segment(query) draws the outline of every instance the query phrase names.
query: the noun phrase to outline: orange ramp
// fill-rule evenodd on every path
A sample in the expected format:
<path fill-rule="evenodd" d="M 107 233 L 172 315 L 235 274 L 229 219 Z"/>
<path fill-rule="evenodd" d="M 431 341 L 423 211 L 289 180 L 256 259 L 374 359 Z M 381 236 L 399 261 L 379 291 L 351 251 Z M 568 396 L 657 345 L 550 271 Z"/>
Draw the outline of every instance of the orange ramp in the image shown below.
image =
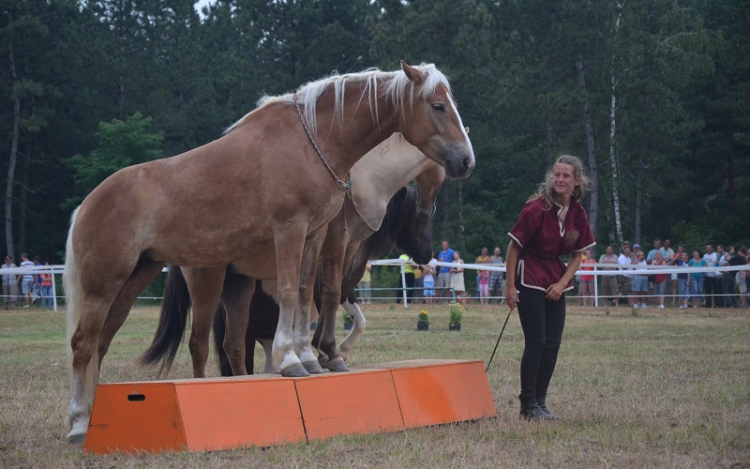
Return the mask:
<path fill-rule="evenodd" d="M 353 368 L 349 373 L 328 373 L 305 378 L 283 378 L 277 375 L 259 375 L 231 378 L 105 384 L 98 386 L 84 450 L 97 453 L 122 452 L 211 451 L 249 446 L 266 446 L 325 438 L 345 434 L 368 434 L 496 416 L 496 411 L 482 361 L 436 360 L 412 360 Z"/>

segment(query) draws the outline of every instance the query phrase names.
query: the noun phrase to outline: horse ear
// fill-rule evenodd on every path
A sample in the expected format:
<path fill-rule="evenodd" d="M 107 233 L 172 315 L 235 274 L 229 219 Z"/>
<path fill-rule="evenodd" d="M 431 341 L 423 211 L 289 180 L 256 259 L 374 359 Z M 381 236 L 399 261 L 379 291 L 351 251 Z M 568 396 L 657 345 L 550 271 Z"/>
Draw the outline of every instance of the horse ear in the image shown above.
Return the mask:
<path fill-rule="evenodd" d="M 471 129 L 467 126 L 466 125 L 465 130 L 466 134 L 468 135 L 470 130 Z"/>
<path fill-rule="evenodd" d="M 416 68 L 409 65 L 402 60 L 401 61 L 401 67 L 408 79 L 418 85 L 422 83 L 425 78 L 425 74 Z"/>

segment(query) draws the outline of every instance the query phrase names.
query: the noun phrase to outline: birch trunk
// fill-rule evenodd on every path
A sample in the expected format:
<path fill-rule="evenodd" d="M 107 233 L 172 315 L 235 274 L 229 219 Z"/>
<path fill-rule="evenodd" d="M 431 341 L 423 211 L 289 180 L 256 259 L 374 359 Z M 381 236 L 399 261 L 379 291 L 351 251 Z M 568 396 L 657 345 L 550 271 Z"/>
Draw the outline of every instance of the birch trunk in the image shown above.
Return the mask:
<path fill-rule="evenodd" d="M 580 54 L 576 56 L 576 67 L 579 84 L 583 90 L 584 101 L 583 103 L 584 125 L 587 145 L 589 177 L 591 182 L 591 186 L 590 203 L 588 216 L 592 231 L 595 235 L 597 230 L 598 214 L 598 183 L 596 154 L 594 141 L 593 128 L 590 115 L 590 108 L 586 88 L 583 61 Z"/>
<path fill-rule="evenodd" d="M 617 244 L 621 243 L 623 238 L 618 187 L 619 179 L 616 157 L 616 148 L 615 144 L 616 128 L 616 92 L 617 80 L 615 74 L 617 40 L 624 2 L 617 2 L 618 13 L 615 20 L 615 25 L 611 66 L 611 96 L 610 119 L 610 161 L 612 173 L 612 180 L 613 202 Z"/>
<path fill-rule="evenodd" d="M 12 86 L 14 91 L 13 108 L 13 127 L 6 183 L 5 200 L 5 222 L 6 244 L 6 254 L 14 256 L 13 228 L 13 193 L 17 160 L 17 154 L 19 138 L 21 113 L 20 110 L 20 99 L 15 93 L 15 86 L 17 82 L 17 77 L 14 58 L 13 43 L 9 42 L 8 46 L 10 70 Z M 9 12 L 8 15 L 9 23 L 12 23 L 12 18 Z"/>

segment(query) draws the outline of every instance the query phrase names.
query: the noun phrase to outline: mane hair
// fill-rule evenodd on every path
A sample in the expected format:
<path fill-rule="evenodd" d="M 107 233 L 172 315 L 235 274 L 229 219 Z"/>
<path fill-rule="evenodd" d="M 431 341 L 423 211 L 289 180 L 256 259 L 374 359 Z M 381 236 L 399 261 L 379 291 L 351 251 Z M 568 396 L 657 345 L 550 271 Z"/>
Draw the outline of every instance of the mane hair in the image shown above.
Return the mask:
<path fill-rule="evenodd" d="M 340 118 L 343 114 L 345 93 L 347 84 L 364 84 L 357 106 L 366 99 L 374 122 L 378 121 L 377 97 L 386 96 L 400 113 L 404 113 L 408 101 L 409 107 L 413 106 L 416 90 L 420 98 L 425 99 L 435 91 L 441 83 L 450 91 L 450 86 L 447 77 L 432 64 L 422 64 L 414 67 L 425 74 L 425 81 L 417 91 L 413 83 L 402 70 L 386 72 L 373 68 L 360 72 L 340 75 L 335 72 L 326 78 L 306 83 L 293 92 L 278 96 L 264 96 L 258 101 L 256 109 L 247 114 L 224 131 L 228 134 L 244 122 L 252 112 L 271 106 L 290 106 L 294 104 L 294 94 L 296 93 L 298 102 L 302 108 L 302 113 L 312 133 L 317 134 L 317 100 L 332 88 L 334 93 L 334 115 Z"/>

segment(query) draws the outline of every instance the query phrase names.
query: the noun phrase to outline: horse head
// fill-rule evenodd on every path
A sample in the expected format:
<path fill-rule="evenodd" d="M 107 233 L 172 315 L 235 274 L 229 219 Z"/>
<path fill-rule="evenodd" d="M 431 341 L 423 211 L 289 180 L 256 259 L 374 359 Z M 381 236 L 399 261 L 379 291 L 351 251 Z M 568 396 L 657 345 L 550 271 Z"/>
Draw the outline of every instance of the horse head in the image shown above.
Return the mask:
<path fill-rule="evenodd" d="M 403 106 L 403 118 L 399 130 L 407 141 L 421 150 L 426 156 L 442 165 L 445 169 L 448 176 L 452 178 L 467 178 L 475 166 L 475 158 L 472 145 L 459 114 L 446 77 L 432 65 L 411 66 L 402 61 L 401 66 L 405 78 L 395 77 L 389 87 L 388 93 L 394 95 L 399 88 L 405 94 L 407 87 L 411 90 L 409 106 Z M 402 81 L 408 79 L 408 83 Z"/>

